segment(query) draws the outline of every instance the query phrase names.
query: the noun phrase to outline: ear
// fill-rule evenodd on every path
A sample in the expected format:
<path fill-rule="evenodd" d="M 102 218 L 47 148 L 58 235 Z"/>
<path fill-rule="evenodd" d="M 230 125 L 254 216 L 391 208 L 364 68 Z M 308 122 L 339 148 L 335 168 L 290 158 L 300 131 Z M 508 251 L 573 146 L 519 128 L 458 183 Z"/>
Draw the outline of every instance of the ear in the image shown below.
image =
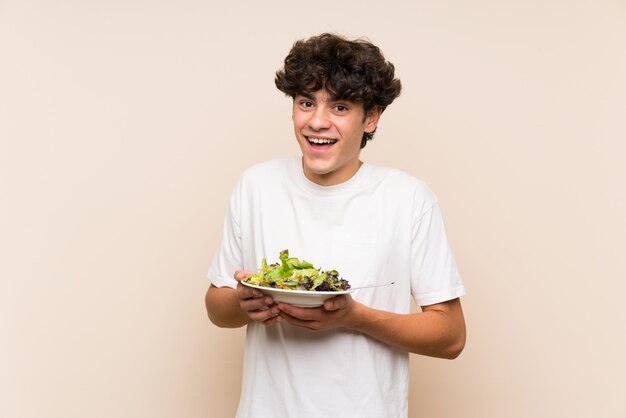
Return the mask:
<path fill-rule="evenodd" d="M 369 133 L 373 132 L 376 128 L 379 120 L 382 113 L 382 110 L 380 106 L 376 106 L 370 110 L 366 116 L 364 124 L 364 132 Z"/>

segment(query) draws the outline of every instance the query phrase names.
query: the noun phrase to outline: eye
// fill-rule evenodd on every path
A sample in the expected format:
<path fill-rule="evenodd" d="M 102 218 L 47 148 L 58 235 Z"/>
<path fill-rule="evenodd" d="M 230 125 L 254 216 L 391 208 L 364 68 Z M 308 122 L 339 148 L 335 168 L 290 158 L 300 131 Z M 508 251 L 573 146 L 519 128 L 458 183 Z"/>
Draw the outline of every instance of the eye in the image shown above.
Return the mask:
<path fill-rule="evenodd" d="M 344 112 L 348 110 L 349 109 L 345 106 L 341 104 L 339 104 L 335 106 L 335 109 L 339 112 Z"/>
<path fill-rule="evenodd" d="M 314 106 L 313 102 L 308 100 L 304 100 L 300 102 L 300 106 L 304 108 L 310 108 Z"/>

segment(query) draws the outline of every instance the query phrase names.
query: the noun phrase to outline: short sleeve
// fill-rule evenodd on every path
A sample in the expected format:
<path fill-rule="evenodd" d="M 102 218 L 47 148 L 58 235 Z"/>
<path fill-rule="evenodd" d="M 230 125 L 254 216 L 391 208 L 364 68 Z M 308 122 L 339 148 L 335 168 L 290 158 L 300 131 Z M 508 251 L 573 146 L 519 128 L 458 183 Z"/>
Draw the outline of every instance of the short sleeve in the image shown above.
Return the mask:
<path fill-rule="evenodd" d="M 414 300 L 420 306 L 426 306 L 451 300 L 465 295 L 465 289 L 448 242 L 442 215 L 436 199 L 423 213 L 416 215 L 412 229 L 411 255 L 412 259 L 411 289 Z"/>
<path fill-rule="evenodd" d="M 242 180 L 240 179 L 232 193 L 227 213 L 225 217 L 221 242 L 215 253 L 207 274 L 208 278 L 213 285 L 217 287 L 227 287 L 236 288 L 238 282 L 232 277 L 235 270 L 242 267 L 243 263 L 242 247 L 240 225 L 240 212 Z"/>

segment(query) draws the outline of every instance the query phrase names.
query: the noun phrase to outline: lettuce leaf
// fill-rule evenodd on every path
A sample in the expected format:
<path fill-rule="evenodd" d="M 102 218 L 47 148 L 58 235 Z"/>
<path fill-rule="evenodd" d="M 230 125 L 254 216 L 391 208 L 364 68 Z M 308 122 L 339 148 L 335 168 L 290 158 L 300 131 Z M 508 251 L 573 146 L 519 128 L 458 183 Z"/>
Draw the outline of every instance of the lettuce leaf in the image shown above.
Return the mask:
<path fill-rule="evenodd" d="M 348 290 L 350 286 L 347 280 L 339 278 L 339 273 L 335 270 L 324 272 L 317 268 L 310 262 L 293 257 L 289 257 L 289 251 L 286 249 L 279 253 L 280 264 L 267 264 L 266 258 L 263 258 L 258 272 L 254 275 L 244 279 L 245 282 L 256 285 L 268 287 L 296 290 L 323 291 L 335 291 Z"/>

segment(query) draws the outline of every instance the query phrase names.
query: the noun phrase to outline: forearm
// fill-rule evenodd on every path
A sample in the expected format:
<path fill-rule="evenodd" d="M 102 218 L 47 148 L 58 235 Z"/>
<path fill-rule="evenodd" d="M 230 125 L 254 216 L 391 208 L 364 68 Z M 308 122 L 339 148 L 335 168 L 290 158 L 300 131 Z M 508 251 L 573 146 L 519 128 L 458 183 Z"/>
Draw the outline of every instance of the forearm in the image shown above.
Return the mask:
<path fill-rule="evenodd" d="M 211 285 L 206 294 L 205 301 L 207 312 L 210 319 L 216 326 L 227 328 L 235 328 L 245 326 L 251 321 L 248 315 L 241 309 L 237 295 L 236 290 L 229 287 L 223 287 L 219 288 Z"/>
<path fill-rule="evenodd" d="M 350 322 L 349 328 L 396 347 L 421 355 L 452 359 L 457 357 L 463 349 L 465 342 L 465 325 L 459 301 L 455 300 L 415 314 L 399 314 L 372 309 L 359 303 L 355 303 L 352 320 Z"/>

